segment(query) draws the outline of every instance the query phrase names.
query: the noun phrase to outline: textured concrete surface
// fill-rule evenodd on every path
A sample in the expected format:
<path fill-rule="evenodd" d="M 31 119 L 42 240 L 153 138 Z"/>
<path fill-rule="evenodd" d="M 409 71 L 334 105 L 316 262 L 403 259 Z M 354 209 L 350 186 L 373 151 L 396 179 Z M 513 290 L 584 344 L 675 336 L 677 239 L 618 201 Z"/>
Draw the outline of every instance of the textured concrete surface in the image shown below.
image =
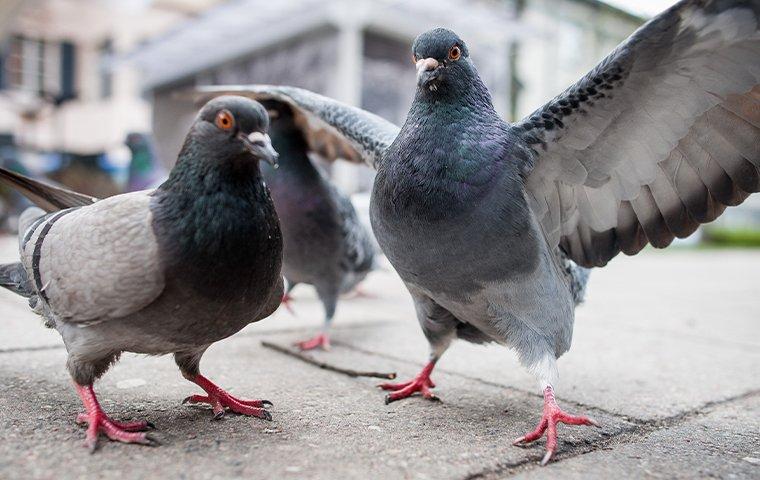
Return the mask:
<path fill-rule="evenodd" d="M 593 272 L 588 302 L 578 311 L 573 349 L 560 360 L 559 402 L 570 412 L 591 414 L 604 426 L 600 429 L 561 426 L 559 455 L 548 468 L 536 465 L 543 453 L 543 440 L 528 448 L 511 447 L 511 440 L 535 426 L 542 405 L 533 380 L 507 348 L 455 344 L 442 360 L 434 377 L 442 404 L 415 398 L 385 406 L 376 379 L 354 378 L 320 369 L 261 346 L 261 339 L 286 345 L 310 335 L 319 325 L 323 314 L 311 288 L 301 287 L 295 291 L 296 317 L 284 310 L 210 349 L 202 364 L 205 374 L 238 396 L 269 399 L 275 403 L 272 422 L 231 415 L 213 422 L 209 409 L 179 405 L 182 399 L 198 389 L 181 378 L 171 358 L 127 355 L 95 386 L 104 407 L 116 419 L 148 419 L 155 423 L 162 446 L 151 448 L 102 442 L 100 451 L 90 456 L 82 446 L 84 431 L 72 422 L 80 407 L 65 370 L 65 352 L 56 333 L 42 328 L 39 319 L 29 312 L 23 299 L 0 291 L 0 467 L 0 478 L 441 478 L 448 479 L 526 477 L 612 478 L 760 478 L 760 251 L 690 251 L 674 249 L 614 260 L 608 268 Z M 335 324 L 333 351 L 314 353 L 313 357 L 337 366 L 361 370 L 396 371 L 401 379 L 414 375 L 425 359 L 427 345 L 418 328 L 409 296 L 391 270 L 374 273 L 362 287 L 374 298 L 354 298 L 341 302 Z M 13 240 L 0 237 L 0 262 L 14 259 Z"/>

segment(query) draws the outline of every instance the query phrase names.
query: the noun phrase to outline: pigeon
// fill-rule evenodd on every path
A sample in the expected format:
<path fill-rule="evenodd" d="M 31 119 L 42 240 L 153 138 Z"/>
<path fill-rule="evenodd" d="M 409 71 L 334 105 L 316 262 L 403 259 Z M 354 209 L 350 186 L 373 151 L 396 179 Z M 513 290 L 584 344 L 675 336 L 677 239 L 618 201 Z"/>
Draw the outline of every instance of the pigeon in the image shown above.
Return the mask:
<path fill-rule="evenodd" d="M 206 88 L 202 94 L 229 92 L 290 105 L 312 149 L 333 159 L 362 161 L 377 168 L 370 204 L 371 223 L 380 246 L 412 295 L 421 327 L 430 345 L 430 361 L 410 382 L 383 384 L 387 403 L 418 394 L 433 400 L 431 371 L 453 340 L 502 344 L 514 350 L 522 363 L 537 377 L 545 404 L 536 429 L 516 439 L 514 444 L 527 444 L 547 435 L 544 465 L 558 449 L 557 424 L 596 425 L 594 419 L 566 414 L 556 401 L 557 359 L 570 348 L 576 305 L 582 300 L 590 268 L 603 266 L 621 252 L 633 256 L 648 244 L 661 249 L 718 217 L 727 207 L 737 205 L 760 188 L 760 2 L 732 0 L 683 0 L 643 25 L 581 79 L 527 117 L 515 123 L 504 122 L 495 111 L 488 91 L 478 74 L 465 41 L 449 30 L 437 27 L 418 36 L 411 49 L 417 72 L 416 94 L 401 129 L 369 113 L 307 91 L 266 85 Z"/>
<path fill-rule="evenodd" d="M 313 285 L 324 307 L 325 318 L 322 330 L 316 337 L 295 344 L 302 350 L 321 348 L 326 350 L 330 347 L 329 330 L 336 308 L 339 295 L 350 291 L 367 276 L 374 266 L 374 246 L 369 232 L 360 221 L 350 199 L 340 192 L 316 167 L 307 155 L 308 147 L 299 129 L 294 123 L 291 108 L 281 105 L 274 105 L 268 110 L 272 119 L 270 134 L 274 148 L 280 154 L 277 170 L 264 164 L 262 171 L 280 219 L 283 236 L 283 274 L 286 280 L 285 303 L 293 287 L 300 283 Z"/>
<path fill-rule="evenodd" d="M 265 108 L 249 98 L 226 96 L 209 101 L 198 113 L 167 181 L 154 190 L 121 194 L 102 200 L 44 184 L 2 168 L 0 178 L 39 205 L 26 210 L 20 218 L 20 262 L 0 266 L 0 285 L 29 299 L 30 306 L 61 334 L 68 353 L 67 366 L 85 410 L 76 421 L 88 425 L 85 444 L 94 452 L 100 432 L 115 441 L 151 445 L 155 440 L 143 431 L 152 426 L 146 421 L 123 423 L 109 417 L 100 406 L 92 385 L 125 352 L 154 355 L 173 354 L 182 375 L 205 391 L 205 395 L 192 395 L 185 400 L 190 403 L 210 403 L 216 419 L 228 411 L 271 420 L 267 400 L 242 400 L 234 397 L 200 374 L 199 364 L 204 351 L 212 344 L 236 333 L 248 324 L 269 316 L 278 306 L 284 288 L 281 275 L 282 237 L 275 209 L 260 172 L 259 161 L 275 162 L 277 157 L 267 134 L 269 122 Z"/>
<path fill-rule="evenodd" d="M 160 184 L 166 177 L 166 173 L 159 163 L 156 155 L 151 136 L 146 134 L 138 133 L 129 133 L 125 140 L 125 144 L 130 150 L 131 158 L 128 169 L 128 175 L 126 187 L 126 191 L 133 191 L 154 188 Z"/>

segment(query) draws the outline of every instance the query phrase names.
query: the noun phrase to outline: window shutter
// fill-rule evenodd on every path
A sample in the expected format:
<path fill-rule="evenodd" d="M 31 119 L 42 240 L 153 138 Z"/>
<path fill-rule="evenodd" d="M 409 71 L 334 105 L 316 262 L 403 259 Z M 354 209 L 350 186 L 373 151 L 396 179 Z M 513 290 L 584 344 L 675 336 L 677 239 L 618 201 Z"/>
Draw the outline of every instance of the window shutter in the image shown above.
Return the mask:
<path fill-rule="evenodd" d="M 6 66 L 6 57 L 7 53 L 4 47 L 0 47 L 0 90 L 4 90 L 6 87 L 6 74 L 5 70 Z"/>
<path fill-rule="evenodd" d="M 63 42 L 61 45 L 61 93 L 60 97 L 61 101 L 72 99 L 76 97 L 76 88 L 75 84 L 76 80 L 76 46 L 70 42 Z"/>

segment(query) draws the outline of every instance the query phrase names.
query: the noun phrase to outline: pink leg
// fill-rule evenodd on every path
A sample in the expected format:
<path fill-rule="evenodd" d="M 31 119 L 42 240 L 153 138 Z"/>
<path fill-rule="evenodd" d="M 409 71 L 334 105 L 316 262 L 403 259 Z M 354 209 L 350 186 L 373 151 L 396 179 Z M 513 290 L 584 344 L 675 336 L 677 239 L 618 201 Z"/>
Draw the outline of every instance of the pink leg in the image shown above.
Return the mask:
<path fill-rule="evenodd" d="M 207 394 L 206 396 L 200 395 L 193 395 L 184 399 L 182 403 L 189 403 L 193 404 L 202 403 L 207 403 L 211 405 L 214 416 L 217 419 L 222 417 L 227 409 L 238 414 L 253 416 L 267 420 L 272 420 L 271 414 L 266 409 L 266 407 L 271 407 L 272 403 L 267 400 L 244 400 L 234 397 L 200 374 L 193 377 L 185 377 L 201 387 Z"/>
<path fill-rule="evenodd" d="M 88 424 L 85 443 L 91 452 L 96 451 L 99 433 L 103 432 L 111 440 L 126 443 L 135 443 L 152 446 L 158 444 L 155 440 L 141 431 L 153 428 L 152 424 L 146 421 L 132 422 L 118 422 L 110 419 L 102 409 L 96 397 L 92 385 L 81 385 L 75 383 L 76 390 L 87 412 L 77 415 L 76 422 L 80 424 Z"/>
<path fill-rule="evenodd" d="M 311 350 L 315 349 L 320 348 L 325 351 L 330 350 L 330 345 L 329 334 L 325 333 L 321 333 L 308 340 L 301 341 L 294 344 L 301 350 Z"/>
<path fill-rule="evenodd" d="M 429 362 L 417 376 L 411 381 L 400 383 L 385 383 L 378 385 L 381 389 L 393 391 L 385 397 L 385 403 L 387 404 L 400 399 L 407 398 L 418 392 L 425 398 L 434 401 L 439 401 L 438 397 L 433 394 L 430 389 L 436 386 L 430 378 L 431 373 L 435 365 L 435 360 Z"/>
<path fill-rule="evenodd" d="M 545 431 L 547 436 L 546 445 L 546 453 L 542 460 L 541 464 L 546 465 L 555 453 L 558 444 L 556 427 L 559 422 L 572 425 L 589 425 L 599 427 L 599 424 L 591 418 L 584 416 L 572 416 L 562 411 L 556 402 L 552 386 L 547 386 L 544 391 L 544 407 L 542 417 L 536 429 L 515 440 L 512 445 L 526 444 L 534 441 L 542 437 Z"/>
<path fill-rule="evenodd" d="M 293 297 L 289 295 L 291 294 L 285 293 L 282 298 L 281 301 L 281 305 L 285 307 L 292 315 L 297 316 L 295 312 L 292 307 L 292 305 Z"/>

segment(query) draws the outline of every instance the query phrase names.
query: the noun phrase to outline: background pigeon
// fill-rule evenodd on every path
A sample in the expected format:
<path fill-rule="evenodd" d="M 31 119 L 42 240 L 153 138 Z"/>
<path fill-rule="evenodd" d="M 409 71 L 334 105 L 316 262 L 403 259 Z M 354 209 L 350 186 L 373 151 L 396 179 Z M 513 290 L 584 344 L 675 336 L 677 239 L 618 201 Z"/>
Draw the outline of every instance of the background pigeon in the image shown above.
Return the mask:
<path fill-rule="evenodd" d="M 283 274 L 287 282 L 286 301 L 288 292 L 298 283 L 310 284 L 314 286 L 325 310 L 325 319 L 322 332 L 313 338 L 296 344 L 302 349 L 329 348 L 329 329 L 334 315 L 339 294 L 348 292 L 364 279 L 373 267 L 374 257 L 374 248 L 370 234 L 361 223 L 349 198 L 337 190 L 314 165 L 307 155 L 308 147 L 300 130 L 294 123 L 291 109 L 284 105 L 275 105 L 268 111 L 273 118 L 270 131 L 273 146 L 280 155 L 277 170 L 265 165 L 262 171 L 273 198 L 280 220 L 283 236 Z"/>
<path fill-rule="evenodd" d="M 168 180 L 157 189 L 120 195 L 101 200 L 43 184 L 2 169 L 0 178 L 21 191 L 49 213 L 37 208 L 28 209 L 20 218 L 20 263 L 0 266 L 0 284 L 30 298 L 30 305 L 62 336 L 68 352 L 67 366 L 86 411 L 77 417 L 78 423 L 89 423 L 85 443 L 94 450 L 99 432 L 121 442 L 151 444 L 151 440 L 143 431 L 150 425 L 146 422 L 121 423 L 109 418 L 101 409 L 92 385 L 124 351 L 154 355 L 172 353 L 184 377 L 200 386 L 207 394 L 188 397 L 190 403 L 209 402 L 218 418 L 227 408 L 235 412 L 270 419 L 266 401 L 236 399 L 200 374 L 198 365 L 205 350 L 213 343 L 234 334 L 248 324 L 268 316 L 277 308 L 282 294 L 281 260 L 282 240 L 277 216 L 259 170 L 259 160 L 274 162 L 276 155 L 267 137 L 268 117 L 262 105 L 242 97 L 220 97 L 206 104 L 198 114 Z"/>
<path fill-rule="evenodd" d="M 300 89 L 262 86 L 217 89 L 290 104 L 311 148 L 353 161 L 361 159 L 377 168 L 370 213 L 377 240 L 414 298 L 419 321 L 431 347 L 430 361 L 415 379 L 406 383 L 384 385 L 390 402 L 419 392 L 430 399 L 433 367 L 454 338 L 477 342 L 495 341 L 515 349 L 521 361 L 538 377 L 544 396 L 543 416 L 536 429 L 514 443 L 530 442 L 547 433 L 545 464 L 557 448 L 556 423 L 593 424 L 592 419 L 567 415 L 558 407 L 553 390 L 558 376 L 556 359 L 570 347 L 575 306 L 581 298 L 587 272 L 579 267 L 603 266 L 621 251 L 632 256 L 648 243 L 661 248 L 719 216 L 726 206 L 737 205 L 760 187 L 760 1 L 684 0 L 648 22 L 579 81 L 524 120 L 512 125 L 500 119 L 461 39 L 446 29 L 436 29 L 420 35 L 412 46 L 418 73 L 417 94 L 401 130 L 376 116 Z"/>
<path fill-rule="evenodd" d="M 131 157 L 128 169 L 128 174 L 126 190 L 131 191 L 154 188 L 162 182 L 166 177 L 166 173 L 158 161 L 151 136 L 143 133 L 129 133 L 125 140 L 125 144 L 130 150 Z"/>

